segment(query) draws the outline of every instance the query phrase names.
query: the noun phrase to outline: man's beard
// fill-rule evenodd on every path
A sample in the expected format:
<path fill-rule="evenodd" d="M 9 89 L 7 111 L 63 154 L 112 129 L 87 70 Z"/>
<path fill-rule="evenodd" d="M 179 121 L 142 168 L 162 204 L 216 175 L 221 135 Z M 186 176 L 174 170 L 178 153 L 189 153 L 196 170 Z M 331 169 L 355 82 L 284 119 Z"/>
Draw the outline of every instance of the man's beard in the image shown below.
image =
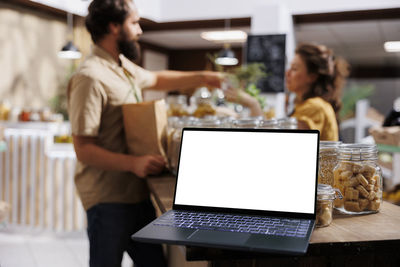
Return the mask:
<path fill-rule="evenodd" d="M 119 52 L 132 61 L 138 60 L 140 57 L 140 48 L 138 42 L 134 40 L 128 40 L 127 36 L 126 36 L 125 32 L 122 31 L 120 37 L 118 41 L 118 46 Z"/>

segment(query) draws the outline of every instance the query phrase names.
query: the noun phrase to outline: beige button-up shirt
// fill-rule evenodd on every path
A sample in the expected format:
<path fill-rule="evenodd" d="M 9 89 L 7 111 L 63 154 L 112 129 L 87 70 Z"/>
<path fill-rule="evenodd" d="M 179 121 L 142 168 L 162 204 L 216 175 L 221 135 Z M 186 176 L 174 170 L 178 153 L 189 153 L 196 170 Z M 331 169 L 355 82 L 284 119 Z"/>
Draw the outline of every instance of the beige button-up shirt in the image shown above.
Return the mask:
<path fill-rule="evenodd" d="M 84 61 L 70 80 L 68 87 L 68 109 L 73 135 L 97 137 L 99 146 L 110 151 L 118 153 L 127 153 L 127 145 L 125 141 L 125 136 L 121 105 L 128 103 L 136 103 L 135 93 L 141 97 L 141 89 L 150 87 L 156 83 L 156 76 L 151 72 L 143 69 L 121 55 L 120 59 L 121 65 L 113 59 L 106 51 L 95 45 L 91 54 Z M 148 198 L 148 190 L 145 181 L 128 172 L 110 171 L 103 170 L 90 166 L 78 161 L 75 176 L 75 181 L 79 195 L 86 210 L 99 203 L 136 203 Z"/>

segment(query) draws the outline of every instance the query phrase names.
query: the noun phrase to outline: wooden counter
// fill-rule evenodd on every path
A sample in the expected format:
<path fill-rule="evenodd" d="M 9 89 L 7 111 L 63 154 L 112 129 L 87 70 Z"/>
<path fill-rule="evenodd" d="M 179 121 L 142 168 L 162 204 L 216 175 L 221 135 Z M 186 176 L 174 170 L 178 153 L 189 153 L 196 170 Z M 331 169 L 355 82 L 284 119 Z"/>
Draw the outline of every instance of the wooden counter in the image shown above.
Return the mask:
<path fill-rule="evenodd" d="M 254 253 L 207 248 L 187 247 L 186 256 L 188 260 L 207 260 L 212 261 L 212 266 L 231 266 L 240 260 L 240 266 L 263 266 L 267 264 L 276 264 L 283 266 L 309 265 L 314 266 L 360 266 L 357 264 L 363 264 L 367 266 L 400 266 L 400 207 L 384 201 L 379 213 L 359 216 L 335 215 L 332 224 L 328 227 L 315 229 L 311 237 L 310 244 L 306 255 L 298 257 L 285 256 L 262 253 Z M 155 200 L 161 211 L 164 212 L 172 208 L 176 179 L 170 176 L 148 179 L 148 184 Z"/>

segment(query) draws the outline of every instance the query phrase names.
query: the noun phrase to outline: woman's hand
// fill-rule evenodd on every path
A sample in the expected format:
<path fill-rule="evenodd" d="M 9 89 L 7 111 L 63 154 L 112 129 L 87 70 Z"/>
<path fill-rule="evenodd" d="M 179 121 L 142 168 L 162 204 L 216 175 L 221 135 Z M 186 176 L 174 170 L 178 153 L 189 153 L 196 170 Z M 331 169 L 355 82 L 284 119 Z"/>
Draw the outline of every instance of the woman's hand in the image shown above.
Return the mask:
<path fill-rule="evenodd" d="M 224 73 L 220 72 L 208 71 L 203 71 L 202 73 L 204 81 L 205 86 L 212 88 L 221 88 L 222 84 L 222 83 L 225 79 L 226 78 Z"/>
<path fill-rule="evenodd" d="M 261 107 L 257 99 L 251 96 L 243 90 L 231 87 L 228 87 L 227 89 L 223 91 L 226 99 L 231 102 L 237 103 L 242 105 L 250 109 L 251 115 L 252 116 L 262 116 L 263 114 Z"/>

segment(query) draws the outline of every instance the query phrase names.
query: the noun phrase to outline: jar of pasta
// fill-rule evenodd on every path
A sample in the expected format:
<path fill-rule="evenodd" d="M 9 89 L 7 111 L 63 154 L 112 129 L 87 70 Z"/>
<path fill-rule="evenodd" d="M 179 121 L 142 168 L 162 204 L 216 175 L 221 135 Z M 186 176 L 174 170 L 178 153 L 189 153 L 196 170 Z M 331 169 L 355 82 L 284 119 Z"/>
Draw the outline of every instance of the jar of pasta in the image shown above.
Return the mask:
<path fill-rule="evenodd" d="M 334 182 L 333 175 L 333 171 L 336 166 L 338 162 L 339 146 L 342 142 L 330 141 L 321 141 L 319 151 L 319 164 L 318 183 L 327 184 L 333 186 Z"/>
<path fill-rule="evenodd" d="M 365 214 L 378 212 L 382 203 L 382 174 L 381 169 L 377 163 L 377 147 L 373 144 L 342 144 L 340 148 L 338 163 L 334 170 L 334 187 L 339 189 L 343 195 L 343 199 L 337 199 L 334 204 L 335 208 L 343 213 L 350 214 Z"/>
<path fill-rule="evenodd" d="M 330 225 L 332 221 L 333 205 L 333 201 L 337 198 L 336 193 L 338 194 L 338 198 L 341 200 L 342 196 L 339 190 L 333 188 L 329 185 L 323 184 L 318 184 L 317 191 L 317 196 L 316 219 L 316 226 L 319 227 L 325 227 Z"/>

